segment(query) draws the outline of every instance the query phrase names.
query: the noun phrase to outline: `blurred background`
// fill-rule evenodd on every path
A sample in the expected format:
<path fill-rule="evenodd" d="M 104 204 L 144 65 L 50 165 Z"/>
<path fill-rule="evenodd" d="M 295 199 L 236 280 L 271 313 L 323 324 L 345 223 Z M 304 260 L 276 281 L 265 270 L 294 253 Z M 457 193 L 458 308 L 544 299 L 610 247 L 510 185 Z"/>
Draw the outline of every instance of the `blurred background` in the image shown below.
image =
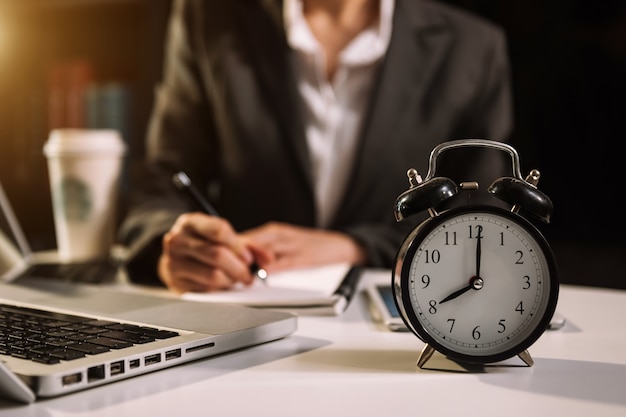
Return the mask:
<path fill-rule="evenodd" d="M 626 136 L 623 125 L 626 114 L 626 0 L 605 0 L 594 2 L 579 0 L 429 0 L 449 3 L 471 11 L 502 26 L 508 35 L 514 92 L 516 127 L 509 140 L 518 149 L 524 174 L 536 167 L 542 174 L 539 186 L 553 201 L 555 208 L 552 224 L 539 227 L 553 246 L 564 283 L 626 289 L 626 227 L 621 200 L 623 158 L 621 148 Z M 170 0 L 0 0 L 0 177 L 35 251 L 56 247 L 46 163 L 42 148 L 50 130 L 56 127 L 111 127 L 122 131 L 129 148 L 127 166 L 142 157 L 144 137 L 155 86 L 161 75 L 163 44 Z M 125 189 L 122 185 L 122 214 Z"/>

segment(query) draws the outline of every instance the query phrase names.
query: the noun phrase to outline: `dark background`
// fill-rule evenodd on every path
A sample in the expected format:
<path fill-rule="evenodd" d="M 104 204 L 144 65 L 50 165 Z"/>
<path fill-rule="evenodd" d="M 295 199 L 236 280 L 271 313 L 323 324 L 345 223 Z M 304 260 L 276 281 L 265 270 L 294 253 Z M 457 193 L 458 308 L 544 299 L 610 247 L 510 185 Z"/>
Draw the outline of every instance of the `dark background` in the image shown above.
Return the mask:
<path fill-rule="evenodd" d="M 624 211 L 621 203 L 623 154 L 621 150 L 625 138 L 624 119 L 626 111 L 626 3 L 622 0 L 605 0 L 594 2 L 578 0 L 522 1 L 472 0 L 448 0 L 448 2 L 478 13 L 502 25 L 508 36 L 513 75 L 516 127 L 510 140 L 519 152 L 524 174 L 536 167 L 543 174 L 538 185 L 552 200 L 555 208 L 551 225 L 541 228 L 555 250 L 561 271 L 561 281 L 568 283 L 626 288 L 626 255 Z"/>
<path fill-rule="evenodd" d="M 626 0 L 604 0 L 593 2 L 578 0 L 440 0 L 471 11 L 501 25 L 508 37 L 513 79 L 516 124 L 510 140 L 519 152 L 524 175 L 535 167 L 543 173 L 538 187 L 554 201 L 553 222 L 540 228 L 553 246 L 561 272 L 561 282 L 626 289 L 626 245 L 624 241 L 626 230 L 622 205 L 622 143 L 625 137 L 623 121 L 626 110 Z M 93 65 L 95 78 L 102 81 L 113 80 L 123 82 L 132 92 L 127 139 L 130 148 L 129 163 L 141 157 L 146 124 L 152 100 L 153 89 L 161 74 L 163 36 L 170 4 L 169 0 L 1 0 L 0 5 L 0 177 L 12 200 L 34 248 L 40 250 L 55 247 L 46 164 L 41 150 L 48 133 L 45 110 L 46 90 L 46 69 L 55 62 L 76 59 L 88 59 Z"/>

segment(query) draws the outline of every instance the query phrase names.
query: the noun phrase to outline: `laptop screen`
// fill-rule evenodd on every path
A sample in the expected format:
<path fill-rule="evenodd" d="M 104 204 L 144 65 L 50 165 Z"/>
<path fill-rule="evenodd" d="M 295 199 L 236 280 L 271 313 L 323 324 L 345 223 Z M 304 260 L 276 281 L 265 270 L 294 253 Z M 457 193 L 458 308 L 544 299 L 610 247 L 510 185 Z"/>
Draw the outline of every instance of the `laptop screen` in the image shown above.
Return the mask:
<path fill-rule="evenodd" d="M 27 263 L 26 259 L 30 253 L 28 243 L 22 231 L 1 183 L 0 184 L 0 280 L 8 281 L 22 272 L 26 267 Z"/>

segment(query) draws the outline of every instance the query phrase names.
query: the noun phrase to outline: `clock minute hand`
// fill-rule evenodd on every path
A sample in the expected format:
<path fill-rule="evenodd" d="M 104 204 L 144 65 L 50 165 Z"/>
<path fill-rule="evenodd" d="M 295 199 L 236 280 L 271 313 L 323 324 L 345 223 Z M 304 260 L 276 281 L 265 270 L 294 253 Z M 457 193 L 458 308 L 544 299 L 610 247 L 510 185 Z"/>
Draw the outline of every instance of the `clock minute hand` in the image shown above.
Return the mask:
<path fill-rule="evenodd" d="M 477 239 L 476 250 L 476 272 L 475 277 L 480 277 L 481 256 L 481 243 L 482 237 L 479 231 L 479 234 L 476 239 Z"/>

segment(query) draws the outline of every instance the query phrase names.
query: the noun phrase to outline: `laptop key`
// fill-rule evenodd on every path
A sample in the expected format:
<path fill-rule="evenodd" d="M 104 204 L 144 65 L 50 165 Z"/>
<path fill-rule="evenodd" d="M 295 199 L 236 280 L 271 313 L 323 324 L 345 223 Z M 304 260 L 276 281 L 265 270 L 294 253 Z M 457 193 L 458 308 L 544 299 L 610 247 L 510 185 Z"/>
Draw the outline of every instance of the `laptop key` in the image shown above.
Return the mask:
<path fill-rule="evenodd" d="M 126 341 L 132 343 L 136 343 L 142 340 L 141 335 L 126 332 L 118 331 L 109 331 L 102 333 L 98 336 L 101 336 L 119 340 Z M 151 340 L 154 341 L 154 339 Z"/>
<path fill-rule="evenodd" d="M 61 360 L 58 358 L 51 357 L 47 355 L 32 355 L 30 358 L 32 361 L 45 364 L 50 364 L 48 365 L 60 363 Z"/>
<path fill-rule="evenodd" d="M 132 343 L 100 336 L 99 336 L 89 340 L 92 343 L 102 345 L 108 347 L 112 349 L 120 349 L 132 346 Z"/>
<path fill-rule="evenodd" d="M 100 327 L 86 327 L 88 328 L 81 329 L 81 333 L 87 334 L 94 335 L 105 332 L 106 330 L 106 328 Z"/>
<path fill-rule="evenodd" d="M 85 357 L 86 353 L 71 349 L 58 349 L 50 352 L 49 355 L 52 357 L 57 358 L 63 360 L 72 360 Z"/>
<path fill-rule="evenodd" d="M 165 330 L 151 329 L 150 329 L 145 331 L 144 332 L 145 335 L 151 336 L 157 339 L 166 339 L 171 338 L 177 336 L 179 336 L 179 333 L 174 331 Z"/>
<path fill-rule="evenodd" d="M 29 352 L 21 351 L 11 351 L 10 354 L 11 356 L 22 359 L 30 359 L 28 353 Z"/>
<path fill-rule="evenodd" d="M 80 343 L 72 345 L 71 349 L 86 353 L 92 355 L 98 354 L 111 351 L 106 346 L 89 343 L 86 343 Z"/>

